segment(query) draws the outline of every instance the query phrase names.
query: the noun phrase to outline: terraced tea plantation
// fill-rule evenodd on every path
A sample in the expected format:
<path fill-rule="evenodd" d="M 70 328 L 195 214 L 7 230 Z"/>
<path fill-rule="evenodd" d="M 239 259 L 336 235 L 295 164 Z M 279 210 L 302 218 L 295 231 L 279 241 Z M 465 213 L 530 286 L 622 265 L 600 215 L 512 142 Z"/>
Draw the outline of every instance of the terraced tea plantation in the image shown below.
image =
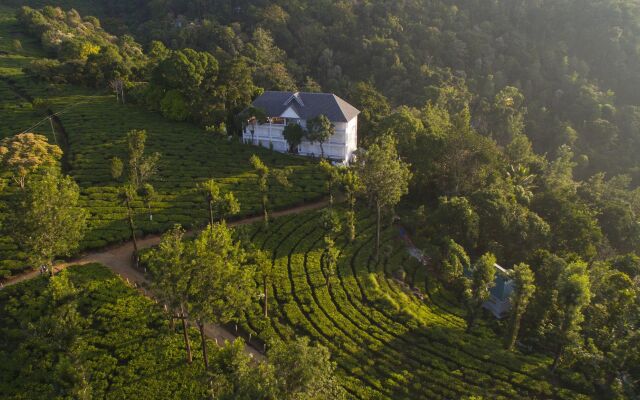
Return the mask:
<path fill-rule="evenodd" d="M 75 95 L 50 98 L 54 109 L 62 109 L 72 104 L 78 104 L 72 111 L 61 116 L 71 147 L 71 174 L 83 189 L 85 207 L 92 213 L 90 231 L 84 246 L 97 247 L 128 237 L 128 227 L 125 221 L 125 209 L 117 205 L 117 186 L 110 176 L 110 159 L 115 156 L 126 159 L 125 134 L 132 129 L 147 129 L 147 153 L 158 152 L 162 154 L 157 177 L 152 182 L 159 196 L 150 203 L 150 210 L 140 201 L 135 204 L 138 211 L 137 225 L 143 233 L 163 231 L 175 223 L 190 227 L 206 221 L 207 210 L 204 198 L 196 189 L 198 183 L 210 177 L 216 178 L 224 190 L 233 191 L 238 198 L 244 215 L 259 212 L 260 202 L 249 160 L 251 154 L 258 154 L 271 168 L 289 168 L 291 172 L 290 186 L 273 194 L 272 207 L 280 208 L 318 199 L 323 195 L 324 179 L 316 164 L 308 159 L 289 157 L 260 148 L 241 144 L 234 140 L 217 139 L 192 125 L 167 122 L 160 117 L 140 110 L 136 106 L 117 105 L 112 96 Z"/>
<path fill-rule="evenodd" d="M 357 240 L 350 244 L 342 236 L 336 241 L 341 253 L 336 274 L 328 287 L 321 265 L 323 233 L 318 224 L 319 213 L 313 212 L 300 215 L 280 218 L 273 223 L 268 231 L 258 224 L 249 229 L 255 245 L 273 252 L 275 274 L 270 290 L 270 318 L 264 319 L 261 304 L 256 304 L 246 315 L 242 328 L 267 341 L 271 338 L 289 338 L 295 335 L 306 335 L 329 347 L 338 364 L 342 382 L 354 399 L 452 399 L 482 396 L 487 399 L 580 398 L 579 393 L 555 387 L 545 379 L 550 360 L 542 357 L 529 357 L 503 351 L 500 340 L 487 328 L 480 328 L 472 334 L 466 334 L 461 312 L 450 300 L 439 295 L 422 300 L 408 287 L 417 286 L 424 293 L 424 272 L 410 256 L 395 227 L 384 230 L 383 254 L 379 263 L 374 258 L 375 220 L 373 215 L 359 215 Z M 407 284 L 392 278 L 400 267 L 405 270 Z"/>
<path fill-rule="evenodd" d="M 257 153 L 270 168 L 287 168 L 291 170 L 290 185 L 274 193 L 271 206 L 275 209 L 282 208 L 318 199 L 324 195 L 324 176 L 313 160 L 276 153 L 230 140 L 215 138 L 209 133 L 191 124 L 166 121 L 158 114 L 145 111 L 138 106 L 118 104 L 114 95 L 70 86 L 39 83 L 27 78 L 20 69 L 42 54 L 33 40 L 21 35 L 10 10 L 0 8 L 0 73 L 0 137 L 10 136 L 29 128 L 46 116 L 44 109 L 35 110 L 30 100 L 41 99 L 52 112 L 58 113 L 69 143 L 68 155 L 69 173 L 81 187 L 83 198 L 82 203 L 90 212 L 89 230 L 82 245 L 83 249 L 97 248 L 129 238 L 129 229 L 125 219 L 127 210 L 116 200 L 119 184 L 110 177 L 110 159 L 116 155 L 126 161 L 126 133 L 133 129 L 145 129 L 147 133 L 147 155 L 157 151 L 161 154 L 158 175 L 151 181 L 158 195 L 148 206 L 141 201 L 134 203 L 138 235 L 154 232 L 162 232 L 177 222 L 187 227 L 206 222 L 206 205 L 203 197 L 196 189 L 198 183 L 210 178 L 216 179 L 224 190 L 233 191 L 241 203 L 241 215 L 258 213 L 260 200 L 255 187 L 255 177 L 249 164 L 250 155 Z M 7 276 L 21 271 L 25 266 L 15 244 L 9 237 L 0 237 L 0 276 Z M 54 140 L 49 121 L 32 130 L 47 135 L 53 144 Z M 23 49 L 16 51 L 10 39 L 20 37 Z M 57 132 L 57 139 L 61 139 L 61 132 Z"/>
<path fill-rule="evenodd" d="M 3 359 L 0 369 L 0 391 L 3 399 L 45 399 L 62 398 L 61 391 L 73 392 L 73 385 L 86 384 L 80 393 L 90 393 L 84 398 L 121 399 L 141 398 L 156 399 L 165 398 L 202 399 L 208 394 L 202 378 L 204 374 L 201 362 L 185 365 L 182 333 L 169 331 L 166 316 L 160 306 L 144 296 L 102 265 L 92 264 L 72 267 L 65 271 L 67 279 L 55 285 L 49 285 L 49 280 L 42 277 L 0 291 L 0 353 Z M 200 351 L 200 341 L 196 331 L 191 329 L 194 352 Z M 209 341 L 210 354 L 213 358 L 220 347 Z M 44 330 L 58 334 L 40 335 Z M 57 296 L 58 301 L 53 305 L 51 298 Z M 79 377 L 89 377 L 88 382 Z M 83 398 L 79 395 L 68 398 Z"/>

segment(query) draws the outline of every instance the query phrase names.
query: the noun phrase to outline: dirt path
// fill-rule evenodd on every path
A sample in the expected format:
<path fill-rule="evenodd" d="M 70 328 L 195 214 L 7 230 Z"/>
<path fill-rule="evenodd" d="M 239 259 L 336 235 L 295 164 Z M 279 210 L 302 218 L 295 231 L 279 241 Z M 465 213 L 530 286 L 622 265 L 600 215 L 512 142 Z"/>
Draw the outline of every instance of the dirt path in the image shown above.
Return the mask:
<path fill-rule="evenodd" d="M 93 263 L 99 263 L 104 265 L 131 284 L 135 284 L 147 296 L 153 298 L 153 294 L 141 286 L 148 287 L 149 282 L 144 275 L 133 267 L 133 243 L 129 241 L 119 245 L 109 247 L 98 251 L 86 253 L 75 259 L 55 265 L 54 272 L 56 273 L 71 265 L 81 265 Z M 275 218 L 280 216 L 284 216 L 322 208 L 329 204 L 327 200 L 315 202 L 271 213 L 271 217 Z M 222 343 L 227 340 L 232 341 L 237 337 L 224 328 L 216 325 L 208 325 L 204 328 L 208 337 Z M 40 276 L 40 271 L 31 271 L 4 282 L 4 286 L 10 286 Z M 159 244 L 162 235 L 150 235 L 137 241 L 139 249 L 145 249 Z M 257 222 L 262 220 L 262 216 L 256 216 L 229 223 L 230 226 L 244 225 Z M 246 351 L 257 359 L 263 359 L 264 355 L 258 350 L 247 344 Z M 196 230 L 191 230 L 186 234 L 196 234 Z"/>

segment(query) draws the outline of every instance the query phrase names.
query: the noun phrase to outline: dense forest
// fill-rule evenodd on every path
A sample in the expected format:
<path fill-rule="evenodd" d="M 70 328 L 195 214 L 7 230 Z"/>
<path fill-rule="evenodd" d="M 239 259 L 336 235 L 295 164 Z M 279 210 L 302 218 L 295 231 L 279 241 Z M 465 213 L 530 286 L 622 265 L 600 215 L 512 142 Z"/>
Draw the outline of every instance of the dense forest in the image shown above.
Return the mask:
<path fill-rule="evenodd" d="M 278 1 L 97 1 L 90 11 L 101 19 L 60 8 L 22 8 L 17 15 L 22 28 L 39 40 L 50 58 L 33 61 L 24 71 L 32 79 L 51 84 L 73 84 L 116 91 L 117 95 L 173 121 L 190 121 L 219 136 L 238 134 L 247 115 L 241 113 L 262 90 L 333 91 L 360 108 L 359 144 L 363 149 L 353 169 L 326 167 L 329 192 L 341 187 L 354 214 L 355 199 L 378 209 L 375 259 L 379 258 L 381 216 L 384 225 L 396 215 L 433 261 L 428 271 L 465 309 L 468 332 L 472 331 L 492 283 L 494 262 L 509 268 L 516 287 L 512 317 L 491 327 L 497 334 L 510 336 L 506 348 L 547 354 L 553 358 L 551 369 L 559 382 L 577 387 L 584 384 L 591 395 L 609 398 L 633 398 L 638 392 L 640 369 L 640 157 L 640 7 L 632 1 L 473 1 L 469 0 L 345 1 L 282 0 Z M 80 0 L 64 2 L 83 12 L 90 7 Z M 252 160 L 256 173 L 268 181 L 264 166 Z"/>
<path fill-rule="evenodd" d="M 435 101 L 442 86 L 458 87 L 469 104 L 473 127 L 480 133 L 493 138 L 501 145 L 507 144 L 515 133 L 525 131 L 538 153 L 554 155 L 560 144 L 574 146 L 578 174 L 582 179 L 602 170 L 612 175 L 628 172 L 637 182 L 638 110 L 640 82 L 636 72 L 640 63 L 638 44 L 640 10 L 633 1 L 501 1 L 419 0 L 394 2 L 316 1 L 174 1 L 134 1 L 96 2 L 104 24 L 114 33 L 132 35 L 146 46 L 156 39 L 175 49 L 187 47 L 210 52 L 218 58 L 243 58 L 253 67 L 256 84 L 267 89 L 331 90 L 354 101 L 375 120 L 383 118 L 391 108 L 402 105 L 421 108 L 430 100 Z M 376 134 L 365 129 L 362 136 Z"/>

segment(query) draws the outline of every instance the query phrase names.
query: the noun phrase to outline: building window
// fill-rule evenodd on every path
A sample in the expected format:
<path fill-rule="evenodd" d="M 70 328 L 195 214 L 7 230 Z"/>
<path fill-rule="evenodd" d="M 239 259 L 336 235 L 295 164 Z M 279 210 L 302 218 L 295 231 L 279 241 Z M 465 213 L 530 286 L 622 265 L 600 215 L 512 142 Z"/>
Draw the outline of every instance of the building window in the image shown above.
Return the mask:
<path fill-rule="evenodd" d="M 276 125 L 285 125 L 286 123 L 286 119 L 281 117 L 272 117 L 270 120 L 271 124 Z"/>

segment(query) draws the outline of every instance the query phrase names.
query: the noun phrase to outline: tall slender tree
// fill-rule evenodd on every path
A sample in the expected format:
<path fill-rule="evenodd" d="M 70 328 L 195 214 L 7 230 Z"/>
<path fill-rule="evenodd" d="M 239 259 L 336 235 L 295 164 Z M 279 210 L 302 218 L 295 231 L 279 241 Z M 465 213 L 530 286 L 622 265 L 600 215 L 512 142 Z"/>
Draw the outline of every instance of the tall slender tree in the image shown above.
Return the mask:
<path fill-rule="evenodd" d="M 153 220 L 153 215 L 151 209 L 151 204 L 156 198 L 156 193 L 154 188 L 150 183 L 145 183 L 138 191 L 144 202 L 147 207 L 149 215 L 149 221 Z"/>
<path fill-rule="evenodd" d="M 157 152 L 145 157 L 145 150 L 147 135 L 146 130 L 131 130 L 127 135 L 127 140 L 129 161 L 129 180 L 136 191 L 149 180 L 157 171 L 158 163 L 161 155 Z"/>
<path fill-rule="evenodd" d="M 162 236 L 160 244 L 149 259 L 149 268 L 153 277 L 151 286 L 154 292 L 163 303 L 167 305 L 171 313 L 177 312 L 182 324 L 186 355 L 186 362 L 190 364 L 193 358 L 188 330 L 187 313 L 187 306 L 192 283 L 191 264 L 188 259 L 186 247 L 183 241 L 185 231 L 177 224 Z"/>
<path fill-rule="evenodd" d="M 268 293 L 269 281 L 272 279 L 274 271 L 273 266 L 273 262 L 268 252 L 261 250 L 253 250 L 251 253 L 251 262 L 255 267 L 262 281 L 263 313 L 264 317 L 268 319 Z"/>
<path fill-rule="evenodd" d="M 327 141 L 335 134 L 335 128 L 327 116 L 321 114 L 307 121 L 307 138 L 309 141 L 318 143 L 320 145 L 321 153 L 321 157 L 324 158 L 324 149 L 323 144 Z"/>
<path fill-rule="evenodd" d="M 357 200 L 357 195 L 362 191 L 363 187 L 359 176 L 356 171 L 351 168 L 347 168 L 343 170 L 340 182 L 344 192 L 348 206 L 348 210 L 346 213 L 348 236 L 350 241 L 355 240 L 356 234 L 356 217 L 355 208 Z"/>
<path fill-rule="evenodd" d="M 482 256 L 472 265 L 471 278 L 465 278 L 465 287 L 464 296 L 468 311 L 467 314 L 467 332 L 471 331 L 482 309 L 483 304 L 490 298 L 490 289 L 494 286 L 496 258 L 492 253 L 487 253 Z"/>
<path fill-rule="evenodd" d="M 194 317 L 200 331 L 204 364 L 207 371 L 209 367 L 205 330 L 205 323 L 227 323 L 237 319 L 243 311 L 247 309 L 255 297 L 255 284 L 253 279 L 254 271 L 252 267 L 244 262 L 244 255 L 239 243 L 233 240 L 232 233 L 225 223 L 221 222 L 213 225 L 202 231 L 195 241 L 192 254 L 190 254 L 193 278 L 190 289 L 189 306 L 190 314 Z"/>
<path fill-rule="evenodd" d="M 579 332 L 581 328 L 581 324 L 584 320 L 583 309 L 589 304 L 591 295 L 589 278 L 586 263 L 580 261 L 569 264 L 561 274 L 559 279 L 557 288 L 558 294 L 557 301 L 560 314 L 560 321 L 556 324 L 555 337 L 556 344 L 554 354 L 554 360 L 551 366 L 551 370 L 555 371 L 559 365 L 565 350 L 569 345 L 576 344 L 580 339 Z"/>
<path fill-rule="evenodd" d="M 465 250 L 464 247 L 457 243 L 452 239 L 448 239 L 445 246 L 443 246 L 441 257 L 441 268 L 439 274 L 445 283 L 449 285 L 453 285 L 463 277 L 465 270 L 468 270 L 471 266 L 470 259 Z"/>
<path fill-rule="evenodd" d="M 250 162 L 257 176 L 257 182 L 258 190 L 261 194 L 262 206 L 265 227 L 268 226 L 269 220 L 268 208 L 269 206 L 269 200 L 272 187 L 275 184 L 285 187 L 289 186 L 288 176 L 290 171 L 284 170 L 273 170 L 266 166 L 258 156 L 252 155 L 250 159 Z"/>
<path fill-rule="evenodd" d="M 399 158 L 396 147 L 396 141 L 390 136 L 384 136 L 379 142 L 372 145 L 357 158 L 356 169 L 363 185 L 363 190 L 369 200 L 375 207 L 377 215 L 376 234 L 376 259 L 379 259 L 381 216 L 383 210 L 395 206 L 408 191 L 408 186 L 411 175 L 408 165 Z"/>
<path fill-rule="evenodd" d="M 198 186 L 202 193 L 203 193 L 208 206 L 209 214 L 209 225 L 212 226 L 216 221 L 225 220 L 228 216 L 238 214 L 240 211 L 240 205 L 235 196 L 232 192 L 223 193 L 220 187 L 214 179 L 209 179 Z"/>
<path fill-rule="evenodd" d="M 514 290 L 511 297 L 512 311 L 512 317 L 510 334 L 506 343 L 506 348 L 513 351 L 519 331 L 521 320 L 536 289 L 535 284 L 535 278 L 533 273 L 528 265 L 524 263 L 520 263 L 514 267 L 512 278 L 514 282 Z"/>
<path fill-rule="evenodd" d="M 120 190 L 118 194 L 118 198 L 121 204 L 126 208 L 127 212 L 127 217 L 130 230 L 131 239 L 133 243 L 134 249 L 134 257 L 136 257 L 138 253 L 138 245 L 136 236 L 135 231 L 136 229 L 134 220 L 135 212 L 133 207 L 133 203 L 137 198 L 137 194 L 135 188 L 130 184 L 125 184 Z"/>
<path fill-rule="evenodd" d="M 324 239 L 324 249 L 321 260 L 322 268 L 324 272 L 325 276 L 325 282 L 328 288 L 331 289 L 331 282 L 333 277 L 336 273 L 337 264 L 339 257 L 340 251 L 336 248 L 334 240 L 328 235 Z"/>
<path fill-rule="evenodd" d="M 117 181 L 120 179 L 123 173 L 124 167 L 122 160 L 118 157 L 114 157 L 111 159 L 110 166 L 110 173 L 112 178 Z"/>
<path fill-rule="evenodd" d="M 331 207 L 334 203 L 334 197 L 336 193 L 339 188 L 340 178 L 341 177 L 340 172 L 337 167 L 334 166 L 329 162 L 324 159 L 320 161 L 320 168 L 324 171 L 328 178 L 326 181 L 326 188 L 329 194 L 329 201 Z"/>

